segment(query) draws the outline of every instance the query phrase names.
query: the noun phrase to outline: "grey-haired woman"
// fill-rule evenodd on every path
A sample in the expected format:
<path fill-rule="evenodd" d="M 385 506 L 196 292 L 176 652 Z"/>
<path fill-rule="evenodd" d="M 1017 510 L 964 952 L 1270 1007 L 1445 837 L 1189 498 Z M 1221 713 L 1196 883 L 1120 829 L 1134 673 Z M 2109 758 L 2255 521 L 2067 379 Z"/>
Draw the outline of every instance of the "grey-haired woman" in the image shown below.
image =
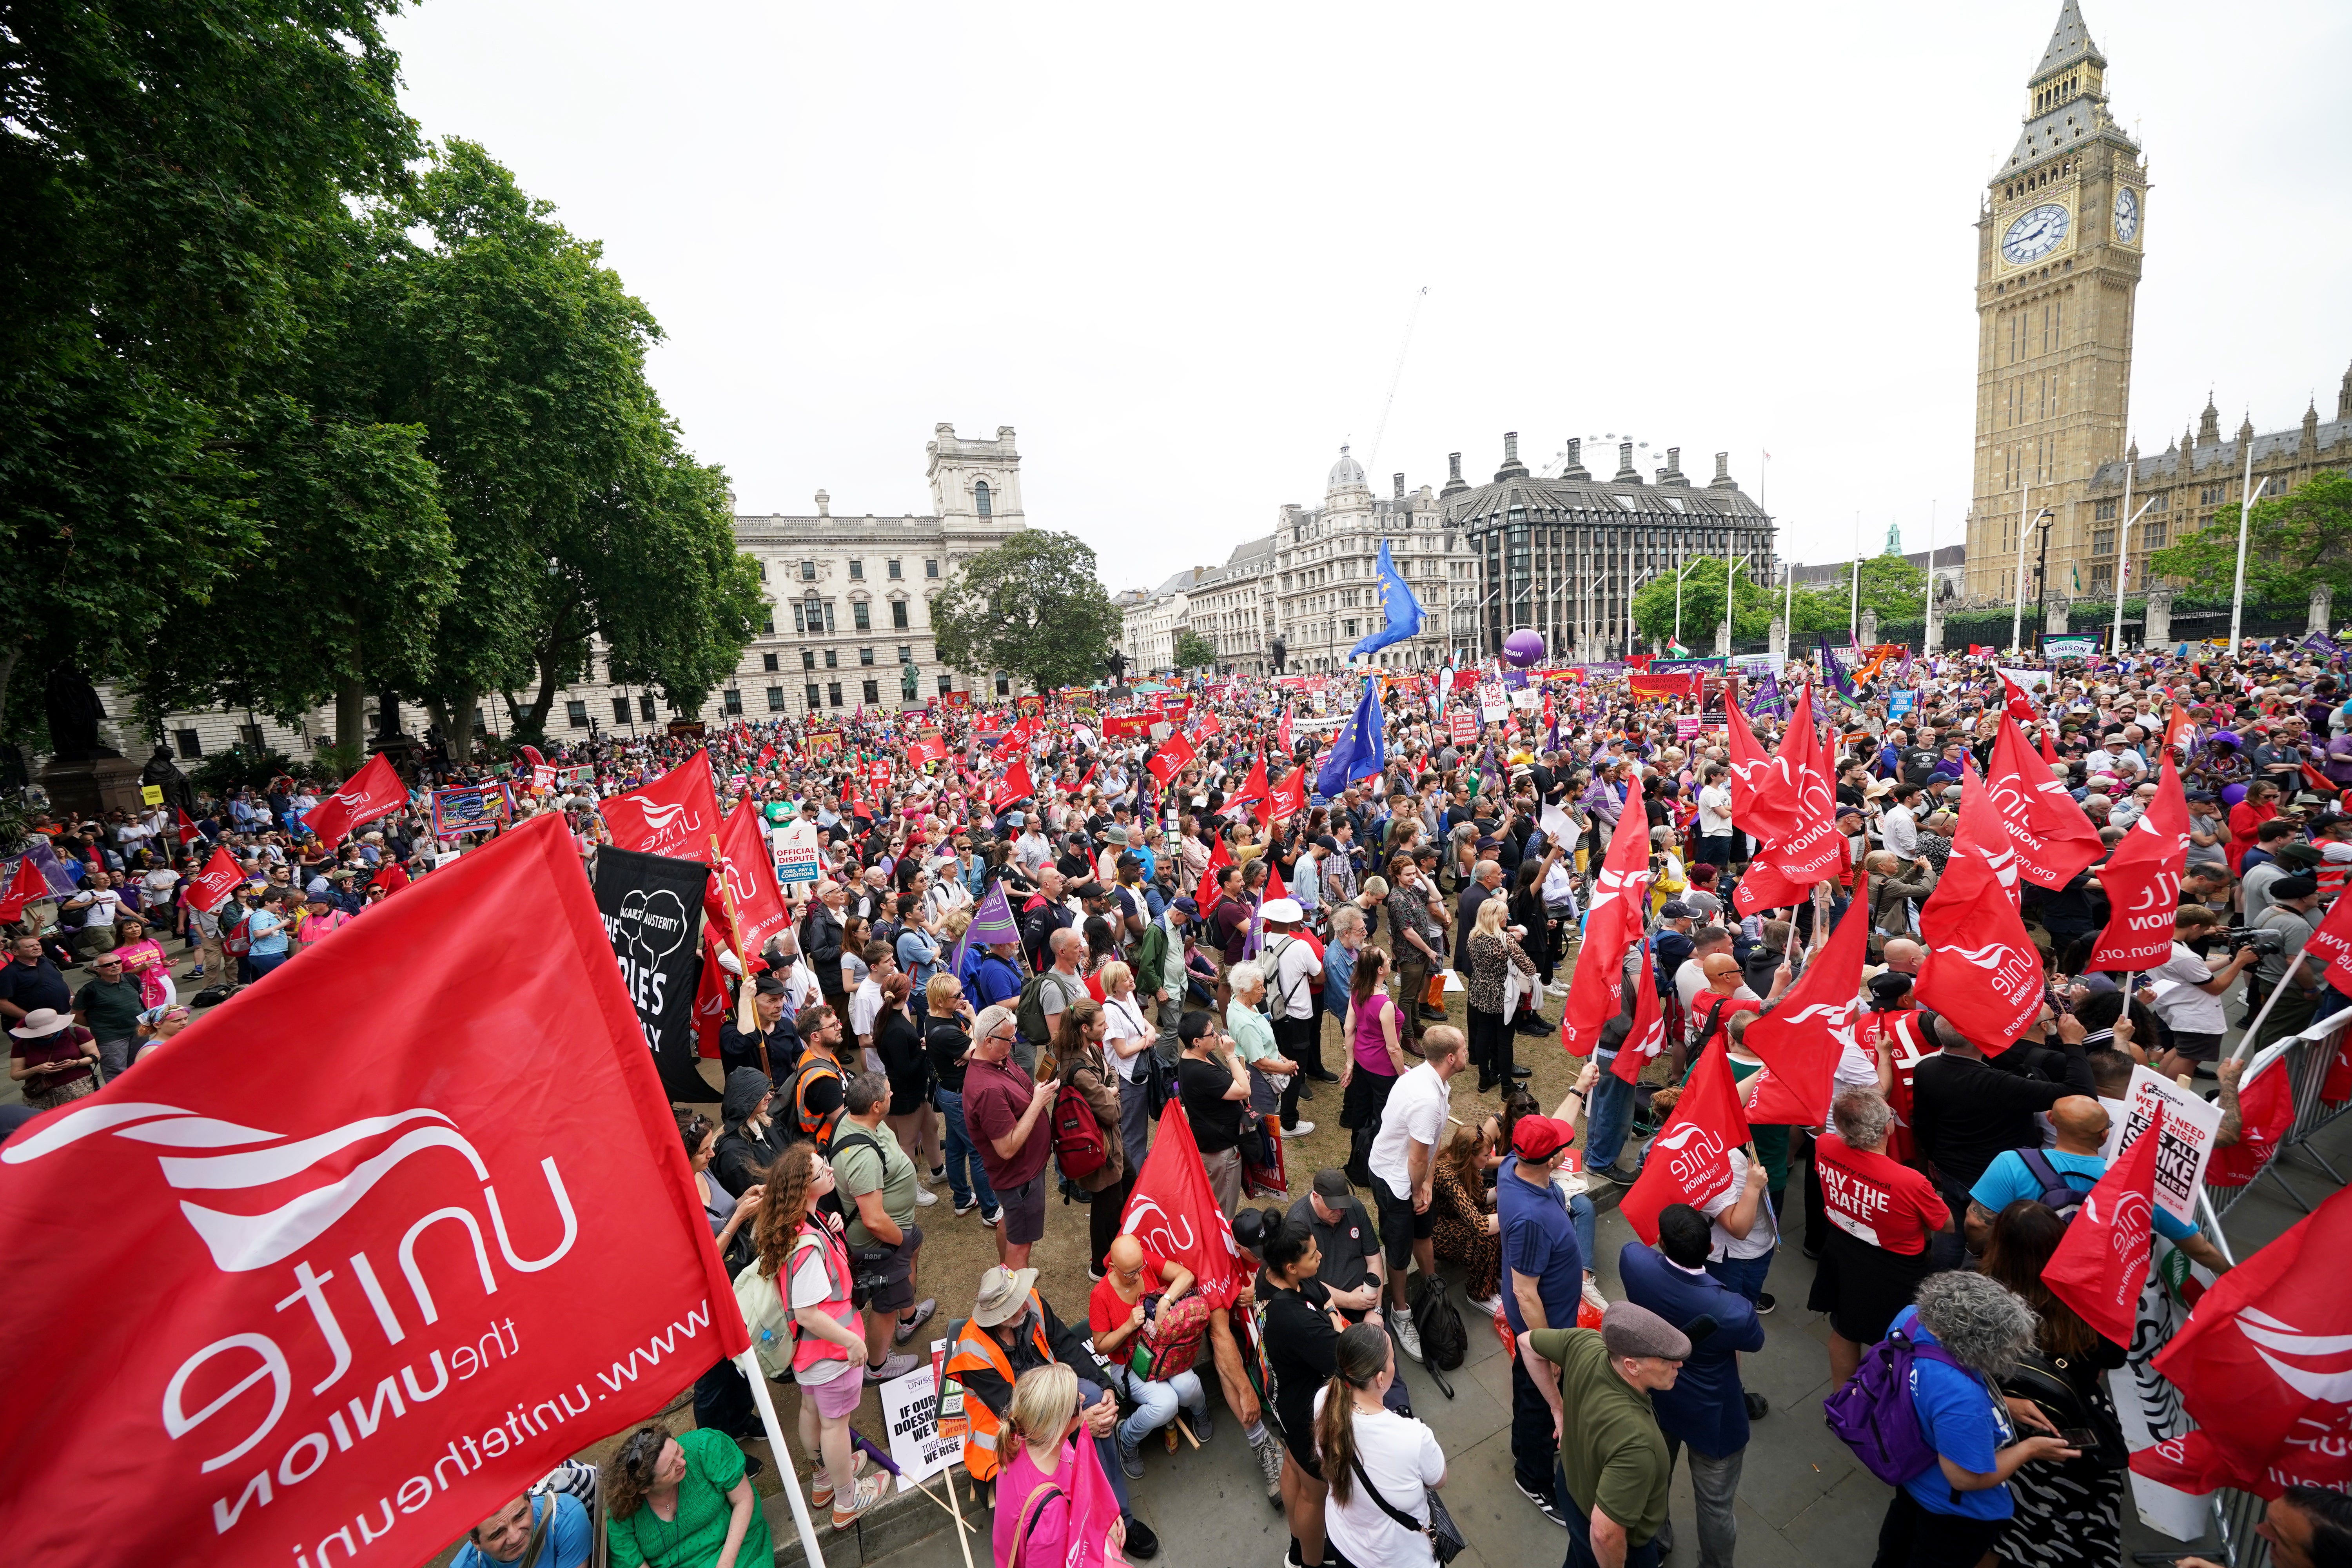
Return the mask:
<path fill-rule="evenodd" d="M 1897 1314 L 1892 1326 L 1919 1348 L 1938 1350 L 1951 1361 L 1919 1353 L 1913 1362 L 1912 1403 L 1923 1434 L 1937 1454 L 1936 1462 L 1898 1488 L 1883 1521 L 1874 1568 L 1985 1568 L 2015 1511 L 2007 1479 L 2024 1464 L 2041 1459 L 2071 1460 L 2079 1455 L 2058 1437 L 2046 1416 L 2030 1400 L 2001 1394 L 1997 1382 L 2034 1342 L 2039 1319 L 2025 1300 L 1983 1275 L 1954 1271 L 1933 1275 L 1919 1285 L 1916 1302 Z"/>

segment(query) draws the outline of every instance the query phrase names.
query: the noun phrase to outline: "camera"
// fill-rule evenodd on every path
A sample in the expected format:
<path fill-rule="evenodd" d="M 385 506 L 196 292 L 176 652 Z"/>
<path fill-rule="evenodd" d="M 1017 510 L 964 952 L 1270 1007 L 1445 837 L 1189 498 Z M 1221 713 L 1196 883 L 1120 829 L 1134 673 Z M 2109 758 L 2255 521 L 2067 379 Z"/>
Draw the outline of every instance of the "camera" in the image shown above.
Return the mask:
<path fill-rule="evenodd" d="M 2284 935 L 2275 931 L 2257 929 L 2236 923 L 2226 930 L 2225 936 L 2232 954 L 2246 948 L 2263 955 L 2278 953 L 2284 950 Z"/>

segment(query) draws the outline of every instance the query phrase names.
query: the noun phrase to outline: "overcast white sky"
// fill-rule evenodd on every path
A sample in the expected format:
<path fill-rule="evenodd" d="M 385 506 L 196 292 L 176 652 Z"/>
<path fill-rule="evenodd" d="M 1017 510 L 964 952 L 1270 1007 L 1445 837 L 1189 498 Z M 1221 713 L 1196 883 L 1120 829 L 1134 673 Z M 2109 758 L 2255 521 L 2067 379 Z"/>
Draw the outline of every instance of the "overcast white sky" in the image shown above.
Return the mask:
<path fill-rule="evenodd" d="M 1969 499 L 1976 219 L 1986 180 L 2017 139 L 2025 86 L 2060 11 L 2056 0 L 1893 5 L 1046 6 L 430 0 L 392 23 L 410 109 L 429 135 L 477 138 L 604 254 L 668 332 L 651 371 L 694 451 L 729 469 L 742 510 L 806 512 L 824 487 L 837 513 L 929 513 L 921 450 L 935 423 L 1018 429 L 1028 521 L 1087 539 L 1115 591 L 1213 561 L 1269 527 L 1282 501 L 1315 502 L 1342 440 L 1375 476 L 1440 484 L 1454 449 L 1474 483 L 1495 469 L 1507 428 L 1538 466 L 1570 436 L 1632 435 L 1645 473 L 1671 444 L 1702 483 L 1718 449 L 1751 496 L 1769 448 L 1765 499 L 1798 561 L 1845 558 L 1859 511 L 1874 552 L 1892 519 L 1924 549 L 1933 500 L 1949 544 Z M 2148 152 L 2147 258 L 2138 306 L 2131 428 L 2144 449 L 2160 450 L 2216 392 L 2225 427 L 2292 426 L 2315 393 L 2327 419 L 2351 354 L 2352 6 L 2326 0 L 2085 0 L 2117 115 Z M 1417 290 L 1428 290 L 1396 379 Z"/>

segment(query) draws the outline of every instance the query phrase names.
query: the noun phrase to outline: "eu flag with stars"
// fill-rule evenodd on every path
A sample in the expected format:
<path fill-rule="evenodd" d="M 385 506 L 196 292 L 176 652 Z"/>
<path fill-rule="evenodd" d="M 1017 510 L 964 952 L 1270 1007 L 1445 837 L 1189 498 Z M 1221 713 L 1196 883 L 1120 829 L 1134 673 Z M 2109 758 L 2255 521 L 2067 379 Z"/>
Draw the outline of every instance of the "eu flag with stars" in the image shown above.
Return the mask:
<path fill-rule="evenodd" d="M 1360 700 L 1334 741 L 1328 758 L 1316 778 L 1316 791 L 1327 799 L 1336 799 L 1353 781 L 1382 773 L 1385 768 L 1384 715 L 1380 700 L 1380 680 L 1377 675 L 1367 675 Z"/>
<path fill-rule="evenodd" d="M 1381 583 L 1381 606 L 1385 619 L 1384 627 L 1360 639 L 1349 651 L 1349 658 L 1371 653 L 1417 635 L 1422 628 L 1423 612 L 1412 590 L 1392 563 L 1388 542 L 1383 539 L 1379 545 L 1377 569 Z"/>

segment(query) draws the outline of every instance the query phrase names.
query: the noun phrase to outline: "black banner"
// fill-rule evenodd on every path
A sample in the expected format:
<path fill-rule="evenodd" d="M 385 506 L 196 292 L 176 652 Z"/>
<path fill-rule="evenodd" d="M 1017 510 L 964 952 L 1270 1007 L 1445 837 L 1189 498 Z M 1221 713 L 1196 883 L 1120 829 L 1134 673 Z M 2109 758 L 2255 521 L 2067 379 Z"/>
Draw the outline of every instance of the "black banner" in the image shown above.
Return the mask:
<path fill-rule="evenodd" d="M 699 1073 L 693 1009 L 703 961 L 698 931 L 709 869 L 698 862 L 625 850 L 608 845 L 598 848 L 594 881 L 596 901 L 667 1093 L 673 1101 L 699 1104 L 716 1103 L 720 1096 Z"/>

